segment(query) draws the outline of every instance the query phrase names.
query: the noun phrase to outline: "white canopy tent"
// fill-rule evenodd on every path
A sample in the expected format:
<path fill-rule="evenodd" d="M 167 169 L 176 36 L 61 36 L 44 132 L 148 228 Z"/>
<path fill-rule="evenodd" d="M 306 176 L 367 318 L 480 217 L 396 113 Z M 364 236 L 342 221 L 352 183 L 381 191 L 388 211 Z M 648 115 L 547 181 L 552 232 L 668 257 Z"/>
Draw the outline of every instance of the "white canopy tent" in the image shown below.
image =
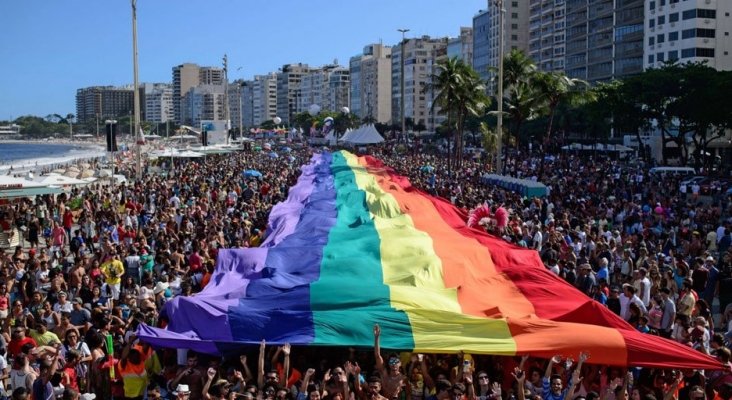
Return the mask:
<path fill-rule="evenodd" d="M 356 144 L 373 144 L 380 143 L 384 142 L 384 138 L 380 135 L 373 124 L 367 124 L 369 125 L 364 125 L 353 131 L 345 135 L 339 140 L 345 143 Z"/>
<path fill-rule="evenodd" d="M 39 177 L 37 181 L 41 184 L 46 186 L 67 187 L 81 185 L 85 185 L 89 183 L 86 181 L 62 175 L 52 173 L 48 175 Z"/>

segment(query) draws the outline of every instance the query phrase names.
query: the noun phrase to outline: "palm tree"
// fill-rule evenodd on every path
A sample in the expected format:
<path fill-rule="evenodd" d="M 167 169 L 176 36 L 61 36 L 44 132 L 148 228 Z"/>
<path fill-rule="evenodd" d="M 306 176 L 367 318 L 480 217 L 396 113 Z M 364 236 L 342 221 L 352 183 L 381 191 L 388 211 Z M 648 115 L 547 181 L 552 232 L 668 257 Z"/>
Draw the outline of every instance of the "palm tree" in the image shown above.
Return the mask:
<path fill-rule="evenodd" d="M 504 91 L 504 112 L 511 121 L 513 125 L 513 132 L 517 144 L 522 125 L 526 121 L 535 118 L 541 107 L 542 99 L 535 89 L 535 76 L 537 72 L 537 68 L 534 62 L 522 51 L 517 49 L 512 49 L 504 58 L 503 65 L 504 73 L 503 77 Z M 498 72 L 496 67 L 489 68 L 494 74 Z"/>
<path fill-rule="evenodd" d="M 573 105 L 577 105 L 584 101 L 590 94 L 582 89 L 590 86 L 587 82 L 582 80 L 568 77 L 563 73 L 559 72 L 536 72 L 533 77 L 533 84 L 539 95 L 543 99 L 543 104 L 548 114 L 548 118 L 547 131 L 544 139 L 544 143 L 548 143 L 551 137 L 553 122 L 556 110 L 560 103 L 565 102 Z M 544 169 L 544 159 L 542 156 L 538 178 L 542 180 Z"/>
<path fill-rule="evenodd" d="M 485 87 L 476 71 L 462 61 L 455 57 L 436 64 L 437 73 L 432 74 L 430 83 L 425 86 L 425 91 L 434 90 L 436 93 L 432 107 L 439 106 L 440 112 L 447 115 L 446 125 L 453 131 L 450 135 L 454 141 L 455 165 L 459 167 L 462 163 L 463 141 L 463 134 L 465 119 L 470 115 L 479 115 L 488 104 L 489 100 L 485 94 Z M 448 167 L 452 168 L 450 146 L 448 141 Z"/>

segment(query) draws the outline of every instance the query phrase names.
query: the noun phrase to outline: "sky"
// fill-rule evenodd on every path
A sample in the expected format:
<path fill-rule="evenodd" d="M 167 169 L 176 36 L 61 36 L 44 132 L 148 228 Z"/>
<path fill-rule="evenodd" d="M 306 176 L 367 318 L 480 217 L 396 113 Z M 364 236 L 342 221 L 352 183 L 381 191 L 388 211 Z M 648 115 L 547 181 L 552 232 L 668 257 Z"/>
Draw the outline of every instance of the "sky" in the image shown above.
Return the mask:
<path fill-rule="evenodd" d="M 229 80 L 250 79 L 254 75 L 275 72 L 284 64 L 301 62 L 317 66 L 335 61 L 347 66 L 350 57 L 361 53 L 365 45 L 372 43 L 397 44 L 401 39 L 400 27 L 410 29 L 406 37 L 429 35 L 435 37 L 458 36 L 460 26 L 472 26 L 472 18 L 478 11 L 487 7 L 487 0 L 138 0 L 137 17 L 139 72 L 139 82 L 171 82 L 172 67 L 187 62 L 210 66 L 221 66 L 224 53 L 229 57 Z M 125 85 L 133 82 L 131 0 L 0 0 L 0 24 L 3 28 L 0 38 L 0 120 L 10 120 L 21 116 L 75 113 L 75 93 L 78 88 L 99 85 Z"/>

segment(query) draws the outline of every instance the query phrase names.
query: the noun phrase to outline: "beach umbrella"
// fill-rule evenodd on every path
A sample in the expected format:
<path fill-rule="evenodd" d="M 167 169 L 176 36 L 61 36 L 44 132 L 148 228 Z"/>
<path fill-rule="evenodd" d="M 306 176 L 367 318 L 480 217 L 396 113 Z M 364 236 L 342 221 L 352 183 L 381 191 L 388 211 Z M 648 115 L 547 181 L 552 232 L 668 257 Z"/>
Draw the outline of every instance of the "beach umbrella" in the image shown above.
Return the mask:
<path fill-rule="evenodd" d="M 100 169 L 98 172 L 97 176 L 103 178 L 112 176 L 112 170 L 108 169 Z"/>
<path fill-rule="evenodd" d="M 287 153 L 291 152 L 293 150 L 289 147 L 286 146 L 281 149 L 282 152 Z"/>
<path fill-rule="evenodd" d="M 271 150 L 272 146 L 272 144 L 268 143 L 264 143 L 263 146 L 264 149 L 267 150 Z"/>
<path fill-rule="evenodd" d="M 291 162 L 295 161 L 296 158 L 294 156 L 290 156 L 289 155 L 288 160 Z"/>
<path fill-rule="evenodd" d="M 430 165 L 425 165 L 420 168 L 420 169 L 423 173 L 424 172 L 430 173 L 434 171 L 434 167 Z"/>
<path fill-rule="evenodd" d="M 243 173 L 244 177 L 248 178 L 253 177 L 258 178 L 262 177 L 262 173 L 256 170 L 251 169 L 249 170 L 245 170 Z"/>
<path fill-rule="evenodd" d="M 272 158 L 277 158 L 280 156 L 275 152 L 271 152 L 270 154 L 269 152 L 269 157 Z"/>
<path fill-rule="evenodd" d="M 262 149 L 262 147 L 260 146 L 255 146 L 254 149 L 254 151 L 261 151 Z"/>

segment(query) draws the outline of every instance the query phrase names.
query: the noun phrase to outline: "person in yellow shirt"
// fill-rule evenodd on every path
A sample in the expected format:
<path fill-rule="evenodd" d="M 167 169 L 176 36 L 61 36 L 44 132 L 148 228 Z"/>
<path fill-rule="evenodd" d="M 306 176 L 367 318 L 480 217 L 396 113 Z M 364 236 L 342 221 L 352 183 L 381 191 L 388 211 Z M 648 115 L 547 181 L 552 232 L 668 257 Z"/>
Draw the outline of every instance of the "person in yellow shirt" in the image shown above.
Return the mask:
<path fill-rule="evenodd" d="M 116 301 L 119 300 L 121 282 L 121 278 L 125 271 L 123 263 L 119 259 L 117 252 L 112 252 L 110 258 L 101 265 L 100 269 L 111 292 L 112 299 Z"/>
<path fill-rule="evenodd" d="M 58 343 L 62 343 L 61 342 L 56 334 L 50 331 L 48 331 L 46 321 L 40 319 L 36 324 L 36 329 L 30 329 L 29 332 L 31 338 L 36 342 L 38 346 L 45 346 Z"/>

